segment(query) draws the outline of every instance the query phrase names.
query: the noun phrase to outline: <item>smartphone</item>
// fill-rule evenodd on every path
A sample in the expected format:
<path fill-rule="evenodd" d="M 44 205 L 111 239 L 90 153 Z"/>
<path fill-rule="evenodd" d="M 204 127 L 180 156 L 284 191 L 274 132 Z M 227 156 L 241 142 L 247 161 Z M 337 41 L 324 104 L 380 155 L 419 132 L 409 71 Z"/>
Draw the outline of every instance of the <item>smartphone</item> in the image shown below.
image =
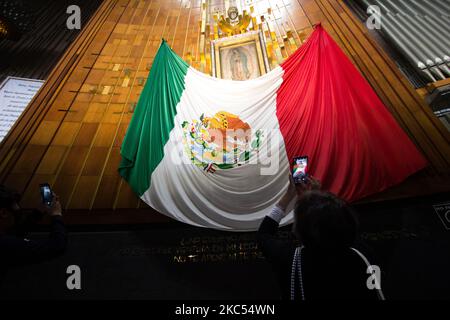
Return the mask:
<path fill-rule="evenodd" d="M 53 193 L 48 183 L 42 183 L 44 184 L 40 184 L 40 189 L 42 200 L 44 204 L 50 206 L 53 200 Z"/>
<path fill-rule="evenodd" d="M 301 157 L 296 157 L 293 159 L 293 163 L 292 176 L 295 184 L 305 183 L 308 173 L 308 157 L 306 156 L 299 156 Z"/>

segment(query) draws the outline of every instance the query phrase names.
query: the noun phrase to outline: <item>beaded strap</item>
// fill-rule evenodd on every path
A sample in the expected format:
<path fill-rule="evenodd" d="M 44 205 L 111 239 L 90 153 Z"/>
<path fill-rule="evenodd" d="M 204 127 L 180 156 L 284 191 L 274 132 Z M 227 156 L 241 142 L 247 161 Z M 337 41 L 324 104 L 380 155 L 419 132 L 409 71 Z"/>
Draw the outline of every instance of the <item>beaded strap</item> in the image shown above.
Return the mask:
<path fill-rule="evenodd" d="M 296 272 L 298 275 L 299 284 L 301 296 L 301 300 L 305 300 L 304 288 L 303 284 L 302 269 L 301 251 L 302 253 L 303 246 L 301 247 L 297 247 L 294 254 L 292 266 L 291 271 L 291 289 L 290 296 L 291 300 L 294 300 L 295 296 L 295 280 Z"/>

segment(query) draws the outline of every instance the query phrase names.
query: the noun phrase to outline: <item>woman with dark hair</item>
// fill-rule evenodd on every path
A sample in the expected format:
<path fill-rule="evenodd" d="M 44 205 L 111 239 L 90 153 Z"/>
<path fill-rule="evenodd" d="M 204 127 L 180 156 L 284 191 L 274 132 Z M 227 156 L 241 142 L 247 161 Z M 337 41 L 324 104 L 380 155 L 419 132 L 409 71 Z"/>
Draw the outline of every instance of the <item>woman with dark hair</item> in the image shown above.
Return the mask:
<path fill-rule="evenodd" d="M 331 193 L 320 191 L 320 183 L 312 177 L 308 177 L 305 183 L 295 185 L 292 180 L 286 194 L 263 221 L 258 232 L 258 241 L 261 249 L 266 258 L 273 266 L 279 278 L 283 299 L 300 300 L 327 299 L 384 299 L 381 289 L 374 289 L 369 285 L 372 268 L 364 255 L 353 247 L 358 234 L 358 222 L 354 213 L 348 204 Z M 280 221 L 287 215 L 287 207 L 296 198 L 298 199 L 294 211 L 294 218 L 293 231 L 298 241 L 298 245 L 289 244 L 279 239 L 277 234 Z"/>

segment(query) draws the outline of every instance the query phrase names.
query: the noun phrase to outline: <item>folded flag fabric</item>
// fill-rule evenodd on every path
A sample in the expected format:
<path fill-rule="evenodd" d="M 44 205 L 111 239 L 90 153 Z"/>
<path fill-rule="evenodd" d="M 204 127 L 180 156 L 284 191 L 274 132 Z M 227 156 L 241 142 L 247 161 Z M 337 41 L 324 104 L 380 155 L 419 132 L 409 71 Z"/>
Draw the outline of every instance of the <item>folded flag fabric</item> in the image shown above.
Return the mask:
<path fill-rule="evenodd" d="M 293 158 L 299 156 L 309 156 L 308 170 L 310 174 L 322 181 L 322 187 L 351 202 L 383 190 L 400 182 L 410 175 L 425 167 L 427 163 L 366 81 L 320 24 L 305 44 L 282 64 L 261 77 L 245 81 L 235 81 L 213 78 L 190 67 L 162 41 L 122 145 L 119 172 L 141 199 L 158 211 L 177 220 L 193 225 L 231 231 L 248 231 L 257 229 L 261 221 L 287 189 L 289 168 Z M 281 223 L 286 224 L 292 222 L 292 212 Z"/>

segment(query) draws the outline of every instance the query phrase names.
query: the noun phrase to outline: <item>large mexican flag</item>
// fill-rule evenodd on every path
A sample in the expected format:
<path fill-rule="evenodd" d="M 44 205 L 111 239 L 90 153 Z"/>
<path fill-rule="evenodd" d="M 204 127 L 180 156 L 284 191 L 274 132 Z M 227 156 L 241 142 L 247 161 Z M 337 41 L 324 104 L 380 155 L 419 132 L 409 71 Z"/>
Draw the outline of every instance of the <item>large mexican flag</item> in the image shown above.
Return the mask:
<path fill-rule="evenodd" d="M 386 189 L 426 166 L 426 162 L 369 85 L 322 27 L 318 26 L 307 42 L 278 67 L 258 78 L 245 81 L 235 81 L 213 78 L 190 67 L 163 41 L 155 58 L 148 78 L 122 145 L 119 172 L 132 188 L 145 202 L 158 211 L 180 221 L 199 226 L 235 231 L 256 230 L 262 219 L 280 198 L 288 186 L 288 174 L 291 161 L 295 156 L 309 156 L 309 173 L 322 181 L 323 188 L 351 202 Z M 237 51 L 233 67 L 236 74 L 244 78 L 255 68 L 242 52 Z M 285 224 L 292 221 L 291 213 L 281 222 Z"/>

